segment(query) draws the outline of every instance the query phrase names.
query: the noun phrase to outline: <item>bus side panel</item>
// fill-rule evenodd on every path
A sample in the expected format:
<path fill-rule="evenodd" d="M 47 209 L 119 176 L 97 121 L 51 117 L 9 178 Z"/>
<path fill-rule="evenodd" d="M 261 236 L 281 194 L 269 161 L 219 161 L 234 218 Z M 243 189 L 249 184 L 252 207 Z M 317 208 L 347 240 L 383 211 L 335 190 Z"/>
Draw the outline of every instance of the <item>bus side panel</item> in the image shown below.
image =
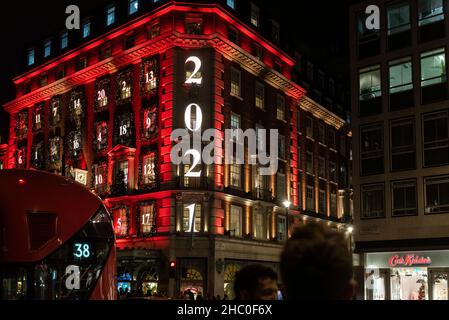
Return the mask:
<path fill-rule="evenodd" d="M 96 286 L 89 300 L 117 300 L 116 279 L 116 250 L 115 245 L 111 250 L 107 261 L 104 267 L 101 275 L 97 282 Z"/>

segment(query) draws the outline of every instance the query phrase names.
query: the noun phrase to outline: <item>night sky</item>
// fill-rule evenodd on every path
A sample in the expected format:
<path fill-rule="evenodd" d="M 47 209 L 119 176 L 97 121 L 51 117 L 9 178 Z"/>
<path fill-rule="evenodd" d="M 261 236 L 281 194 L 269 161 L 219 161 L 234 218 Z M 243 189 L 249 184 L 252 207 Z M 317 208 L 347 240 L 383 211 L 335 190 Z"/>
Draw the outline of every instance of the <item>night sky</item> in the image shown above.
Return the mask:
<path fill-rule="evenodd" d="M 342 79 L 346 78 L 347 70 L 345 61 L 348 52 L 347 35 L 347 4 L 351 0 L 315 0 L 311 1 L 297 0 L 262 0 L 269 10 L 280 23 L 283 36 L 289 36 L 289 47 L 296 47 L 307 52 L 317 60 L 322 62 L 321 66 L 331 71 Z M 13 99 L 16 94 L 11 80 L 20 73 L 25 57 L 25 52 L 28 47 L 35 45 L 41 47 L 45 38 L 57 35 L 64 27 L 66 17 L 65 8 L 71 4 L 79 5 L 82 19 L 84 11 L 86 14 L 113 2 L 113 0 L 42 0 L 40 1 L 13 1 L 3 2 L 0 12 L 1 39 L 2 43 L 0 70 L 0 106 Z M 6 134 L 7 115 L 0 109 L 0 133 Z M 328 60 L 329 56 L 334 57 L 334 60 Z"/>

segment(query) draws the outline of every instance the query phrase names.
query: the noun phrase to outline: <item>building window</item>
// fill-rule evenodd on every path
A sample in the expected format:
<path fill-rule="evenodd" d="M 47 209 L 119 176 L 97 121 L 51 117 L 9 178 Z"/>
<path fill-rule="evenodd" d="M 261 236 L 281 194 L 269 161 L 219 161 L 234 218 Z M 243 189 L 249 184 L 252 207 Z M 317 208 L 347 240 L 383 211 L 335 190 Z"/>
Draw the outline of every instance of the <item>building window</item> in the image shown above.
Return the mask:
<path fill-rule="evenodd" d="M 307 151 L 306 158 L 306 169 L 308 173 L 313 174 L 314 174 L 313 165 L 313 152 L 309 151 Z"/>
<path fill-rule="evenodd" d="M 265 88 L 263 84 L 259 82 L 256 82 L 255 89 L 255 104 L 257 108 L 264 109 L 264 104 Z"/>
<path fill-rule="evenodd" d="M 286 141 L 285 136 L 279 134 L 278 137 L 278 155 L 279 159 L 285 160 L 286 158 Z"/>
<path fill-rule="evenodd" d="M 260 26 L 260 10 L 255 4 L 251 3 L 251 15 L 250 20 L 251 24 L 257 28 Z"/>
<path fill-rule="evenodd" d="M 259 211 L 255 212 L 254 213 L 254 220 L 253 218 L 254 224 L 254 238 L 258 239 L 262 239 L 265 237 L 264 234 L 263 229 L 264 231 L 263 217 L 263 213 Z"/>
<path fill-rule="evenodd" d="M 449 163 L 449 136 L 448 115 L 448 111 L 424 115 L 423 118 L 424 162 L 424 166 L 427 167 L 445 165 Z"/>
<path fill-rule="evenodd" d="M 276 21 L 272 20 L 272 38 L 274 42 L 279 43 L 280 41 L 280 25 Z"/>
<path fill-rule="evenodd" d="M 115 6 L 111 6 L 106 9 L 106 26 L 109 26 L 115 23 Z"/>
<path fill-rule="evenodd" d="M 377 184 L 373 185 L 365 185 L 361 187 L 362 200 L 361 208 L 362 206 L 362 219 L 377 218 L 381 218 L 385 217 L 384 204 L 384 184 Z"/>
<path fill-rule="evenodd" d="M 425 212 L 426 214 L 445 213 L 449 213 L 449 175 L 444 177 L 428 178 L 425 179 L 425 204 L 426 202 Z"/>
<path fill-rule="evenodd" d="M 241 97 L 241 74 L 240 70 L 234 69 L 236 68 L 231 68 L 231 95 L 235 96 L 236 97 Z"/>
<path fill-rule="evenodd" d="M 150 154 L 143 157 L 142 164 L 142 180 L 143 184 L 147 186 L 155 184 L 156 180 L 156 157 L 154 153 Z"/>
<path fill-rule="evenodd" d="M 342 135 L 340 137 L 340 153 L 342 156 L 346 156 L 346 137 Z"/>
<path fill-rule="evenodd" d="M 229 26 L 228 29 L 228 39 L 232 42 L 236 44 L 239 44 L 239 36 L 238 31 L 234 28 Z"/>
<path fill-rule="evenodd" d="M 117 165 L 118 165 L 116 174 L 115 179 L 115 184 L 123 184 L 126 188 L 128 184 L 129 171 L 128 168 L 128 160 L 122 160 L 124 161 L 119 161 Z"/>
<path fill-rule="evenodd" d="M 34 64 L 35 62 L 35 49 L 29 49 L 27 55 L 27 65 L 30 66 Z"/>
<path fill-rule="evenodd" d="M 160 34 L 160 26 L 158 22 L 154 23 L 148 28 L 148 36 L 150 40 L 155 38 L 159 36 Z"/>
<path fill-rule="evenodd" d="M 380 65 L 371 67 L 359 70 L 359 85 L 360 95 L 359 97 L 360 101 L 376 98 L 381 96 L 381 76 Z"/>
<path fill-rule="evenodd" d="M 183 232 L 187 232 L 196 233 L 201 232 L 201 211 L 202 207 L 201 204 L 192 204 L 188 205 L 184 205 L 183 216 Z"/>
<path fill-rule="evenodd" d="M 139 230 L 141 235 L 149 234 L 157 232 L 156 231 L 156 211 L 155 204 L 153 203 L 149 203 L 147 204 L 143 204 L 139 205 L 139 214 L 140 228 Z"/>
<path fill-rule="evenodd" d="M 242 235 L 242 214 L 243 210 L 242 207 L 238 206 L 231 205 L 230 220 L 230 228 L 231 234 L 235 236 L 236 237 L 241 237 Z"/>
<path fill-rule="evenodd" d="M 87 67 L 88 63 L 87 58 L 87 56 L 82 56 L 84 57 L 80 57 L 77 62 L 76 69 L 78 71 L 79 71 Z"/>
<path fill-rule="evenodd" d="M 277 94 L 277 119 L 280 120 L 285 120 L 285 99 L 283 95 Z"/>
<path fill-rule="evenodd" d="M 395 121 L 391 123 L 391 153 L 392 171 L 409 170 L 415 169 L 416 165 L 415 138 L 415 127 L 413 119 L 407 120 L 401 120 Z"/>
<path fill-rule="evenodd" d="M 334 217 L 336 217 L 338 216 L 337 207 L 337 194 L 333 191 L 331 191 L 330 196 L 330 215 Z"/>
<path fill-rule="evenodd" d="M 47 40 L 46 42 L 45 40 L 44 47 L 44 58 L 46 58 L 50 56 L 51 54 L 51 47 L 52 43 L 51 40 Z"/>
<path fill-rule="evenodd" d="M 59 80 L 65 77 L 65 68 L 66 67 L 62 66 L 58 68 L 55 73 L 55 79 L 58 80 Z"/>
<path fill-rule="evenodd" d="M 114 223 L 114 227 L 116 236 L 120 237 L 124 237 L 128 235 L 128 222 L 129 224 L 128 217 L 128 213 L 126 208 L 121 208 L 113 211 Z"/>
<path fill-rule="evenodd" d="M 263 52 L 262 47 L 258 44 L 253 42 L 252 47 L 252 53 L 254 57 L 261 61 L 263 57 Z"/>
<path fill-rule="evenodd" d="M 107 168 L 106 164 L 101 164 L 103 165 L 95 165 L 93 171 L 94 172 L 93 181 L 94 188 L 96 193 L 100 195 L 105 193 L 107 188 Z"/>
<path fill-rule="evenodd" d="M 237 164 L 231 164 L 230 167 L 230 185 L 233 187 L 241 188 L 241 165 Z"/>
<path fill-rule="evenodd" d="M 324 124 L 320 123 L 319 122 L 318 129 L 318 141 L 322 143 L 324 143 L 325 129 L 325 128 Z"/>
<path fill-rule="evenodd" d="M 87 21 L 83 23 L 82 28 L 82 37 L 85 38 L 89 37 L 91 33 L 91 22 L 89 21 Z"/>
<path fill-rule="evenodd" d="M 412 66 L 411 57 L 406 57 L 408 58 L 392 61 L 389 64 L 389 90 L 390 94 L 411 90 L 413 89 L 412 72 Z"/>
<path fill-rule="evenodd" d="M 445 49 L 440 49 L 432 51 L 421 54 L 421 86 L 423 87 L 440 83 L 446 82 L 446 77 L 445 54 Z"/>
<path fill-rule="evenodd" d="M 444 20 L 444 13 L 443 0 L 418 0 L 418 10 L 419 26 L 421 26 L 433 23 Z"/>
<path fill-rule="evenodd" d="M 306 127 L 306 136 L 309 138 L 313 139 L 313 119 L 310 117 L 306 117 L 305 125 Z"/>
<path fill-rule="evenodd" d="M 283 201 L 287 198 L 286 189 L 286 178 L 285 174 L 277 173 L 276 176 L 276 188 L 277 186 L 276 193 L 276 197 L 278 200 L 279 201 Z"/>
<path fill-rule="evenodd" d="M 335 132 L 332 128 L 328 127 L 330 128 L 327 130 L 328 139 L 327 145 L 331 148 L 335 150 L 336 148 L 336 136 Z"/>
<path fill-rule="evenodd" d="M 111 44 L 108 44 L 104 46 L 100 49 L 100 56 L 101 60 L 107 59 L 108 58 L 112 56 L 112 49 Z"/>
<path fill-rule="evenodd" d="M 319 213 L 323 215 L 326 214 L 326 192 L 323 190 L 319 190 Z"/>
<path fill-rule="evenodd" d="M 384 172 L 384 153 L 383 128 L 382 124 L 375 124 L 361 127 L 361 169 L 362 175 L 378 174 Z"/>
<path fill-rule="evenodd" d="M 124 39 L 124 49 L 127 50 L 133 47 L 134 47 L 135 43 L 135 34 L 133 33 L 126 35 Z"/>
<path fill-rule="evenodd" d="M 333 182 L 337 182 L 337 173 L 336 168 L 337 170 L 336 163 L 332 161 L 330 161 L 329 164 L 329 180 Z"/>
<path fill-rule="evenodd" d="M 60 37 L 60 48 L 63 49 L 67 48 L 68 46 L 68 33 L 69 32 L 66 31 L 62 32 L 62 33 Z"/>
<path fill-rule="evenodd" d="M 409 181 L 401 181 L 392 183 L 392 194 L 393 192 L 392 201 L 393 201 L 392 208 L 393 206 L 392 216 L 404 216 L 417 215 L 417 193 L 416 180 Z"/>
<path fill-rule="evenodd" d="M 286 218 L 285 216 L 278 216 L 277 219 L 277 240 L 282 242 L 286 240 L 287 237 Z"/>
<path fill-rule="evenodd" d="M 139 1 L 137 0 L 129 0 L 128 5 L 128 14 L 131 15 L 137 12 L 139 8 Z"/>
<path fill-rule="evenodd" d="M 326 178 L 326 170 L 325 165 L 326 161 L 324 157 L 319 157 L 318 167 L 319 175 L 320 178 Z"/>
<path fill-rule="evenodd" d="M 227 0 L 227 6 L 230 7 L 230 8 L 235 10 L 235 1 L 237 0 Z"/>
<path fill-rule="evenodd" d="M 241 120 L 240 115 L 231 112 L 231 130 L 237 130 L 241 129 Z M 239 138 L 237 133 L 235 131 L 233 134 L 232 141 L 237 142 L 235 141 L 239 141 Z"/>
<path fill-rule="evenodd" d="M 186 33 L 188 34 L 201 35 L 203 32 L 203 20 L 201 16 L 196 16 L 191 15 L 193 16 L 187 16 L 185 21 L 186 25 Z"/>
<path fill-rule="evenodd" d="M 43 87 L 47 85 L 48 83 L 48 75 L 46 74 L 44 74 L 39 77 L 39 87 Z"/>
<path fill-rule="evenodd" d="M 314 211 L 314 190 L 313 186 L 311 186 L 307 185 L 306 194 L 306 209 L 309 211 Z"/>
<path fill-rule="evenodd" d="M 410 22 L 410 5 L 407 3 L 403 3 L 398 5 L 392 6 L 387 8 L 388 30 L 388 35 L 399 33 L 410 30 L 411 27 Z"/>
<path fill-rule="evenodd" d="M 266 143 L 266 132 L 265 132 L 261 130 L 265 130 L 263 126 L 259 124 L 256 124 L 256 132 L 257 150 L 260 151 L 265 151 L 267 146 Z"/>
<path fill-rule="evenodd" d="M 95 143 L 94 145 L 97 151 L 101 151 L 107 149 L 108 145 L 108 125 L 106 121 L 105 121 L 98 123 L 95 125 L 96 129 Z"/>

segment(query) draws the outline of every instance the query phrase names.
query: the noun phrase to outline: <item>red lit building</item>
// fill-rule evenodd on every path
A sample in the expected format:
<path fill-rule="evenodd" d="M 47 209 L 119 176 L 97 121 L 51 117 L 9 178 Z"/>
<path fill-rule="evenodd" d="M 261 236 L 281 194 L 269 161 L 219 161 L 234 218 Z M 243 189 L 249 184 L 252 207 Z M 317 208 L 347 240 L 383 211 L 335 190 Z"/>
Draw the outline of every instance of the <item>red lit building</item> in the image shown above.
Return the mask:
<path fill-rule="evenodd" d="M 251 27 L 236 19 L 230 11 L 217 4 L 187 4 L 170 1 L 86 41 L 75 48 L 51 59 L 16 78 L 17 98 L 4 106 L 11 115 L 9 150 L 5 167 L 45 170 L 68 176 L 84 184 L 102 197 L 113 216 L 118 248 L 118 285 L 123 289 L 163 291 L 171 295 L 188 288 L 207 294 L 232 295 L 232 282 L 236 271 L 244 265 L 253 262 L 265 263 L 277 270 L 280 251 L 289 229 L 310 220 L 318 220 L 344 231 L 350 208 L 347 195 L 350 133 L 344 121 L 306 96 L 304 90 L 290 80 L 295 61 Z M 172 164 L 170 153 L 174 143 L 169 139 L 174 129 L 185 128 L 185 109 L 193 104 L 202 110 L 201 129 L 279 129 L 279 170 L 274 176 L 261 176 L 257 165 L 200 164 L 196 169 L 201 171 L 200 177 L 191 178 L 184 175 L 193 167 Z M 217 139 L 215 158 L 224 158 L 224 142 Z M 282 203 L 291 201 L 287 210 Z"/>

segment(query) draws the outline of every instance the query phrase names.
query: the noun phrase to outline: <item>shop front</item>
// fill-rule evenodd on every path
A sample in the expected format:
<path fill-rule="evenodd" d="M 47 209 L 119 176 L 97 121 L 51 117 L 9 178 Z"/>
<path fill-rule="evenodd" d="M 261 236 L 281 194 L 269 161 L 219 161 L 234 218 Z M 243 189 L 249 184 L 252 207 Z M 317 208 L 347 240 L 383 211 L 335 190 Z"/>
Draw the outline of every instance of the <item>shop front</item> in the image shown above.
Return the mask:
<path fill-rule="evenodd" d="M 449 300 L 448 289 L 449 263 L 449 250 L 442 250 L 438 251 L 401 252 L 381 253 L 365 253 L 365 300 Z"/>

